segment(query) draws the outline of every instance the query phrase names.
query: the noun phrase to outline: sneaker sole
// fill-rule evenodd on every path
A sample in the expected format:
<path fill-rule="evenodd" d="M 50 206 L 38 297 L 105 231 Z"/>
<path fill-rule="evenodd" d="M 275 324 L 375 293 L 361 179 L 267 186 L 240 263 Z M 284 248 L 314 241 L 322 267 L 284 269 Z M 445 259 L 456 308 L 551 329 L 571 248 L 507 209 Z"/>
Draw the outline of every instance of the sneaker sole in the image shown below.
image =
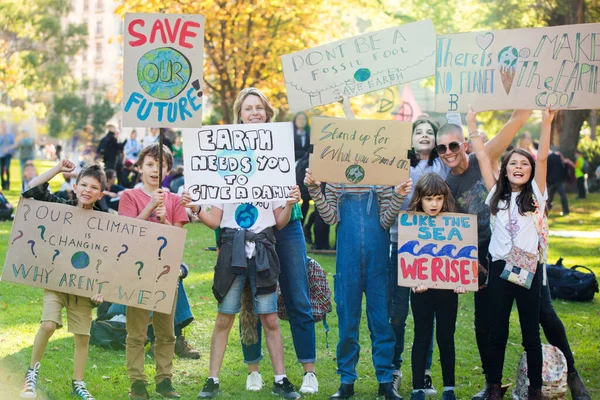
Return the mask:
<path fill-rule="evenodd" d="M 274 391 L 273 391 L 271 393 L 279 397 L 290 399 L 297 399 L 302 397 L 300 396 L 291 396 L 289 397 L 282 393 L 278 393 Z"/>
<path fill-rule="evenodd" d="M 37 395 L 35 394 L 26 394 L 20 393 L 20 398 L 32 399 L 36 399 L 37 397 Z"/>
<path fill-rule="evenodd" d="M 432 389 L 425 389 L 424 391 L 427 397 L 428 396 L 435 396 L 437 393 L 437 391 Z"/>
<path fill-rule="evenodd" d="M 249 391 L 257 392 L 262 390 L 262 387 L 246 387 L 246 390 Z"/>
<path fill-rule="evenodd" d="M 318 393 L 318 390 L 314 390 L 311 388 L 304 388 L 303 390 L 302 386 L 299 390 L 300 393 L 303 394 L 314 394 Z"/>

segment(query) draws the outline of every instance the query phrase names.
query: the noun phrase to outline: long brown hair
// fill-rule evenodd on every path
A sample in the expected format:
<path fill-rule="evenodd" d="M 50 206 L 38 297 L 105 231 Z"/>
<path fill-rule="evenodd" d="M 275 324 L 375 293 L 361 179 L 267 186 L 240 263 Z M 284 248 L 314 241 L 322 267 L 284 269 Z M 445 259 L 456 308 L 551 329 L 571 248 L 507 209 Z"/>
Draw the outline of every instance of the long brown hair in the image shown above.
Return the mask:
<path fill-rule="evenodd" d="M 457 212 L 454 198 L 448 185 L 437 173 L 428 173 L 421 176 L 417 182 L 415 187 L 414 192 L 407 209 L 409 211 L 414 211 L 423 212 L 423 210 L 421 202 L 423 197 L 442 195 L 444 196 L 444 203 L 440 212 Z"/>
<path fill-rule="evenodd" d="M 516 199 L 519 213 L 523 215 L 527 212 L 531 212 L 535 211 L 533 199 L 533 189 L 531 183 L 535 176 L 535 161 L 532 156 L 527 150 L 518 148 L 512 150 L 506 154 L 502 160 L 499 176 L 496 186 L 496 190 L 490 200 L 490 210 L 493 215 L 496 215 L 500 209 L 505 210 L 508 208 L 512 193 L 512 189 L 507 176 L 507 166 L 514 154 L 518 154 L 527 158 L 532 168 L 528 182 L 522 186 L 519 194 Z M 505 206 L 501 209 L 498 205 L 500 201 L 505 201 Z"/>

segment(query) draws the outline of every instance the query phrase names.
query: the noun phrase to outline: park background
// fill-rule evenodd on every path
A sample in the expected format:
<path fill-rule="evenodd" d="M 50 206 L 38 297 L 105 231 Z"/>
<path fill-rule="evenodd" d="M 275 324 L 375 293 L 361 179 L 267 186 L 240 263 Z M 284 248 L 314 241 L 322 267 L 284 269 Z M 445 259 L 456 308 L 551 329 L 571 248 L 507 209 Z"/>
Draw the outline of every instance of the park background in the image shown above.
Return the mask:
<path fill-rule="evenodd" d="M 93 144 L 103 135 L 106 122 L 119 124 L 121 95 L 122 17 L 125 12 L 199 13 L 206 15 L 204 77 L 205 124 L 231 123 L 233 101 L 241 88 L 254 85 L 264 91 L 278 110 L 277 121 L 290 120 L 279 56 L 349 36 L 428 18 L 432 19 L 438 33 L 560 25 L 600 21 L 600 0 L 507 0 L 491 1 L 457 0 L 392 1 L 332 0 L 193 1 L 181 0 L 1 0 L 0 5 L 0 128 L 15 132 L 24 129 L 49 143 L 67 142 L 87 125 L 85 140 Z M 214 235 L 206 227 L 194 223 L 189 229 L 184 259 L 192 270 L 185 282 L 196 320 L 184 333 L 190 342 L 203 353 L 200 361 L 176 360 L 174 382 L 185 398 L 194 398 L 207 375 L 209 343 L 217 304 L 210 291 L 215 253 L 201 250 L 214 244 Z M 41 313 L 42 293 L 39 289 L 2 283 L 0 287 L 0 393 L 16 396 L 24 376 Z M 570 217 L 550 216 L 550 228 L 555 231 L 572 231 L 573 237 L 550 237 L 550 263 L 563 256 L 565 265 L 583 264 L 600 274 L 600 239 L 577 237 L 577 231 L 598 232 L 600 228 L 600 194 L 591 193 L 585 201 L 569 194 Z M 553 302 L 565 324 L 579 370 L 594 399 L 600 396 L 600 312 L 598 295 L 592 303 Z M 570 158 L 578 147 L 590 164 L 590 177 L 600 163 L 597 112 L 593 110 L 561 111 L 553 124 L 552 143 Z M 461 296 L 456 338 L 458 398 L 466 398 L 478 391 L 484 381 L 474 340 L 472 294 Z M 90 390 L 101 399 L 126 398 L 129 386 L 125 369 L 125 353 L 91 348 L 86 377 Z M 50 399 L 69 398 L 74 339 L 64 329 L 56 333 L 48 347 L 40 373 L 40 390 Z M 335 392 L 339 381 L 335 371 L 335 345 L 338 338 L 335 310 L 329 317 L 329 349 L 326 345 L 323 325 L 317 324 L 317 373 L 321 385 L 318 399 Z M 352 106 L 358 118 L 395 119 L 403 106 L 402 86 L 352 98 Z M 259 395 L 244 392 L 245 372 L 237 332 L 233 329 L 222 375 L 224 398 L 267 398 L 269 383 Z M 374 398 L 376 387 L 366 322 L 361 328 L 361 360 L 359 364 L 358 398 Z M 516 313 L 511 319 L 511 329 L 504 374 L 506 382 L 514 382 L 516 363 L 522 352 Z M 298 386 L 301 381 L 301 367 L 296 363 L 288 323 L 282 322 L 288 374 Z M 485 131 L 493 135 L 508 118 L 511 112 L 489 112 L 478 115 Z M 408 317 L 402 396 L 409 397 L 412 317 Z M 430 112 L 427 99 L 434 82 L 430 79 L 408 85 L 424 112 Z M 18 160 L 13 160 L 12 190 L 3 192 L 14 205 L 18 202 L 20 183 Z M 0 259 L 4 258 L 12 224 L 0 221 Z M 334 105 L 311 109 L 311 115 L 343 116 L 341 107 Z M 331 282 L 335 267 L 335 256 L 317 255 Z M 441 375 L 436 348 L 433 371 L 434 383 L 441 390 Z M 536 138 L 539 134 L 539 115 L 535 115 L 525 127 Z M 268 384 L 273 376 L 269 360 L 262 361 L 263 376 Z M 37 160 L 38 173 L 48 169 L 54 162 Z M 147 372 L 153 376 L 153 361 L 147 358 Z M 58 178 L 51 183 L 55 191 L 62 182 Z M 128 136 L 123 128 L 121 139 Z"/>

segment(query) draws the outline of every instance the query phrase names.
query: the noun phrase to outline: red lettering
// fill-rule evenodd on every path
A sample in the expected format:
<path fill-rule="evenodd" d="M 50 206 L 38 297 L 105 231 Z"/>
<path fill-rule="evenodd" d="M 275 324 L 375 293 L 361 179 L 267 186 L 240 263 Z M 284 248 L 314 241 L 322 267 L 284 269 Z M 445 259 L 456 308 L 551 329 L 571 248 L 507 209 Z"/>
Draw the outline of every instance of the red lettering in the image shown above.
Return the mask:
<path fill-rule="evenodd" d="M 472 282 L 474 283 L 478 282 L 478 261 L 472 261 L 473 278 Z"/>
<path fill-rule="evenodd" d="M 470 281 L 468 278 L 469 273 L 470 275 L 469 267 L 470 261 L 468 260 L 461 260 L 460 263 L 460 278 L 461 284 L 466 285 L 464 286 L 469 285 Z"/>
<path fill-rule="evenodd" d="M 413 280 L 416 278 L 416 268 L 418 264 L 418 261 L 416 260 L 411 264 L 406 263 L 406 261 L 404 258 L 400 258 L 400 274 L 404 280 L 409 278 Z"/>
<path fill-rule="evenodd" d="M 450 267 L 452 274 L 448 276 L 449 281 L 450 281 L 454 283 L 458 282 L 460 279 L 458 268 L 459 263 L 458 260 L 452 260 L 450 263 Z"/>
<path fill-rule="evenodd" d="M 420 281 L 424 281 L 428 280 L 428 276 L 427 276 L 426 272 L 428 268 L 425 264 L 426 258 L 421 258 L 417 260 L 416 259 L 415 263 L 418 262 L 418 278 Z"/>
<path fill-rule="evenodd" d="M 196 22 L 192 21 L 185 21 L 183 27 L 179 40 L 179 45 L 185 48 L 190 48 L 194 47 L 189 43 L 185 41 L 187 37 L 193 38 L 197 36 L 197 32 L 191 32 L 190 33 L 189 28 L 200 28 L 200 24 Z"/>
<path fill-rule="evenodd" d="M 145 25 L 144 20 L 140 19 L 135 19 L 129 24 L 128 29 L 129 34 L 134 37 L 138 39 L 136 40 L 128 42 L 130 46 L 135 47 L 140 46 L 146 43 L 146 36 L 143 34 L 135 31 L 134 28 L 136 25 L 140 25 L 142 27 Z"/>
<path fill-rule="evenodd" d="M 444 276 L 441 270 L 443 265 L 443 260 L 440 258 L 433 258 L 432 261 L 432 265 L 431 267 L 432 271 L 431 276 L 432 274 L 432 281 L 435 282 L 439 279 L 440 281 L 444 282 L 445 280 Z"/>
<path fill-rule="evenodd" d="M 175 43 L 181 20 L 182 19 L 178 18 L 175 23 L 173 30 L 171 30 L 171 27 L 168 19 L 165 19 L 165 23 L 168 37 L 171 43 Z"/>
<path fill-rule="evenodd" d="M 151 31 L 150 39 L 150 43 L 154 43 L 155 41 L 157 32 L 160 32 L 163 44 L 167 44 L 167 40 L 162 23 L 160 20 L 156 20 L 153 25 Z"/>

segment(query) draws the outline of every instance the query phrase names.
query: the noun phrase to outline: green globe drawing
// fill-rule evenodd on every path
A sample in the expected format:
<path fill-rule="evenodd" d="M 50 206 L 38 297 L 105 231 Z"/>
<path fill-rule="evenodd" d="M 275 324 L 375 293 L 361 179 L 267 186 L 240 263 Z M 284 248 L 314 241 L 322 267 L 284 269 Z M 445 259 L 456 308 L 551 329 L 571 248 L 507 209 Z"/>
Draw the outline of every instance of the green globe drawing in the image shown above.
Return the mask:
<path fill-rule="evenodd" d="M 363 180 L 365 175 L 365 172 L 362 166 L 358 165 L 359 164 L 355 164 L 348 167 L 345 172 L 346 178 L 351 182 L 356 184 Z"/>
<path fill-rule="evenodd" d="M 155 98 L 162 100 L 169 100 L 180 94 L 184 90 L 191 78 L 192 68 L 190 62 L 182 53 L 175 49 L 167 47 L 150 50 L 143 55 L 138 62 L 137 67 L 137 78 L 140 85 L 147 94 Z"/>
<path fill-rule="evenodd" d="M 87 268 L 90 262 L 90 258 L 89 255 L 85 252 L 84 251 L 81 251 L 74 253 L 72 257 L 71 258 L 71 262 L 72 264 L 75 269 L 82 269 Z"/>

